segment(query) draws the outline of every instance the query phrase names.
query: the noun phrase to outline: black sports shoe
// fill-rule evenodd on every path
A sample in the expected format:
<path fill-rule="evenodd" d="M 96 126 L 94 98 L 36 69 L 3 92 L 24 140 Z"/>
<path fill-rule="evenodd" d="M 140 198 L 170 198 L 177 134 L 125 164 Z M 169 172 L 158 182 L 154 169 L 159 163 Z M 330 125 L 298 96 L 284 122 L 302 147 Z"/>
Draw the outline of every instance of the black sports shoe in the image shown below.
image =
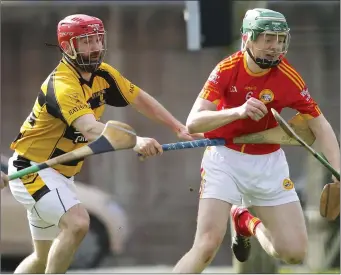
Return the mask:
<path fill-rule="evenodd" d="M 234 254 L 236 258 L 239 262 L 244 262 L 248 260 L 250 253 L 251 249 L 251 245 L 249 237 L 245 237 L 239 234 L 235 234 L 237 235 L 232 238 L 232 245 L 231 247 Z"/>

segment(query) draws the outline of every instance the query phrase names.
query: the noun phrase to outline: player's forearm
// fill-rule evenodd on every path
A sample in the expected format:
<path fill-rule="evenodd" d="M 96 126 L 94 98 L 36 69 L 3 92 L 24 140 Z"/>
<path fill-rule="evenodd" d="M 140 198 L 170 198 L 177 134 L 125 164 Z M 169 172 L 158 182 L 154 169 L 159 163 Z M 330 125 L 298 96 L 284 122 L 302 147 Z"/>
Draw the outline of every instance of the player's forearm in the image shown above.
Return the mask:
<path fill-rule="evenodd" d="M 335 170 L 340 171 L 340 152 L 338 143 L 334 132 L 329 123 L 329 128 L 327 125 L 323 128 L 323 132 L 318 134 L 317 139 L 317 141 L 321 149 L 321 151 Z"/>
<path fill-rule="evenodd" d="M 140 91 L 144 94 L 139 94 L 138 98 L 137 99 L 133 104 L 136 109 L 145 116 L 155 121 L 163 124 L 168 127 L 172 130 L 176 132 L 181 126 L 182 124 L 168 111 L 155 99 L 147 93 Z"/>
<path fill-rule="evenodd" d="M 237 108 L 232 108 L 218 111 L 203 110 L 190 115 L 187 121 L 188 132 L 192 134 L 197 133 L 203 133 L 214 130 L 218 128 L 228 124 L 241 118 Z"/>
<path fill-rule="evenodd" d="M 318 118 L 314 124 L 308 122 L 311 129 L 316 137 L 316 141 L 320 151 L 324 154 L 328 161 L 332 166 L 332 167 L 338 171 L 340 171 L 340 151 L 338 142 L 334 132 L 331 126 L 327 120 Z"/>

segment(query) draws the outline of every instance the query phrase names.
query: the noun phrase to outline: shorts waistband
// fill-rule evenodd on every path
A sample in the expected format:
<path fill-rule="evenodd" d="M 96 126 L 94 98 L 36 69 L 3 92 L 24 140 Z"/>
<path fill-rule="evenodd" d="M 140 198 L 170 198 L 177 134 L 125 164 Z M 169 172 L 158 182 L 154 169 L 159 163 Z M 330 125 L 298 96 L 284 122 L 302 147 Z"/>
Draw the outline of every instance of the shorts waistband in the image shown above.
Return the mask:
<path fill-rule="evenodd" d="M 21 155 L 19 155 L 16 151 L 13 155 L 13 166 L 17 168 L 18 171 L 24 169 L 33 165 L 37 164 L 37 163 L 32 161 Z M 73 179 L 73 176 L 69 177 L 63 174 L 58 171 L 60 174 L 69 179 Z"/>

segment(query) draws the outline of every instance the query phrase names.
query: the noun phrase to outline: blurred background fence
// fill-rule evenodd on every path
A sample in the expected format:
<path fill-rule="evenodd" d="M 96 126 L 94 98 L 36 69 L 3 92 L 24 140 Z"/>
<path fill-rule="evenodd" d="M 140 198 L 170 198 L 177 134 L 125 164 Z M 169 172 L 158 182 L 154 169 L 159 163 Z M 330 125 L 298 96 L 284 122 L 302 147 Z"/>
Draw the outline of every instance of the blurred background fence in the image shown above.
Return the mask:
<path fill-rule="evenodd" d="M 312 95 L 317 101 L 336 132 L 340 133 L 340 5 L 338 1 L 231 1 L 231 10 L 225 14 L 232 14 L 233 19 L 227 29 L 231 33 L 232 43 L 215 47 L 203 47 L 195 52 L 187 49 L 187 26 L 184 17 L 185 1 L 159 1 L 65 2 L 49 1 L 37 3 L 39 1 L 2 1 L 1 22 L 1 153 L 10 156 L 9 144 L 18 133 L 20 125 L 28 115 L 42 83 L 59 61 L 60 54 L 57 49 L 45 47 L 44 42 L 56 43 L 56 26 L 59 20 L 72 13 L 84 13 L 96 16 L 103 20 L 108 32 L 108 50 L 106 61 L 119 70 L 123 75 L 155 97 L 180 120 L 184 122 L 197 95 L 215 64 L 224 57 L 239 49 L 239 30 L 243 16 L 248 8 L 267 7 L 284 13 L 289 23 L 292 37 L 287 57 L 304 78 Z M 99 188 L 114 196 L 127 213 L 131 233 L 124 253 L 115 263 L 119 265 L 137 265 L 174 264 L 191 246 L 195 230 L 202 149 L 188 151 L 170 152 L 142 163 L 138 160 L 133 152 L 122 152 L 92 157 L 86 161 L 82 172 L 77 176 L 77 180 Z M 321 232 L 325 232 L 332 225 L 319 219 L 317 211 L 318 195 L 322 187 L 329 179 L 320 165 L 301 148 L 284 148 L 287 153 L 291 174 L 307 210 L 310 236 L 317 244 L 311 252 L 312 264 L 316 263 L 320 252 L 324 251 Z M 140 135 L 154 137 L 162 143 L 175 141 L 176 137 L 168 130 L 146 119 L 130 108 L 112 108 L 108 107 L 102 121 L 111 119 L 125 121 L 134 127 Z M 230 265 L 232 261 L 229 233 L 212 265 Z M 208 26 L 209 32 L 219 36 L 221 26 Z M 331 259 L 333 266 L 339 266 L 339 255 Z M 207 14 L 210 9 L 203 9 L 200 16 L 208 17 L 215 13 Z M 289 117 L 293 112 L 285 111 L 285 118 Z M 339 233 L 339 225 L 336 221 L 333 225 Z M 210 2 L 214 12 L 214 1 L 203 2 Z M 189 187 L 195 189 L 191 193 Z"/>

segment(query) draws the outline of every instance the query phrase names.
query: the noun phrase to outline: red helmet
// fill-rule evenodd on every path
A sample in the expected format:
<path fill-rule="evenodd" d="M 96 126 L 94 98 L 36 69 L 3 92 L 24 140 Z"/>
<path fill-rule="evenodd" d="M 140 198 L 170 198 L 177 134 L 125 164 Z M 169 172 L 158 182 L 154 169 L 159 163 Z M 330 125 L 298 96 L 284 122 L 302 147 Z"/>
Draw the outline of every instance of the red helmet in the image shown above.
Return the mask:
<path fill-rule="evenodd" d="M 59 45 L 63 52 L 67 60 L 86 72 L 94 72 L 99 66 L 102 62 L 104 58 L 106 50 L 106 32 L 104 28 L 103 22 L 99 19 L 95 17 L 83 14 L 77 14 L 68 16 L 63 19 L 58 23 L 57 32 L 58 41 Z M 82 55 L 82 52 L 79 51 L 77 46 L 78 46 L 79 39 L 88 39 L 92 36 L 98 36 L 103 46 L 101 50 L 91 51 L 87 51 L 87 56 Z M 93 54 L 97 54 L 95 60 L 92 59 Z"/>

